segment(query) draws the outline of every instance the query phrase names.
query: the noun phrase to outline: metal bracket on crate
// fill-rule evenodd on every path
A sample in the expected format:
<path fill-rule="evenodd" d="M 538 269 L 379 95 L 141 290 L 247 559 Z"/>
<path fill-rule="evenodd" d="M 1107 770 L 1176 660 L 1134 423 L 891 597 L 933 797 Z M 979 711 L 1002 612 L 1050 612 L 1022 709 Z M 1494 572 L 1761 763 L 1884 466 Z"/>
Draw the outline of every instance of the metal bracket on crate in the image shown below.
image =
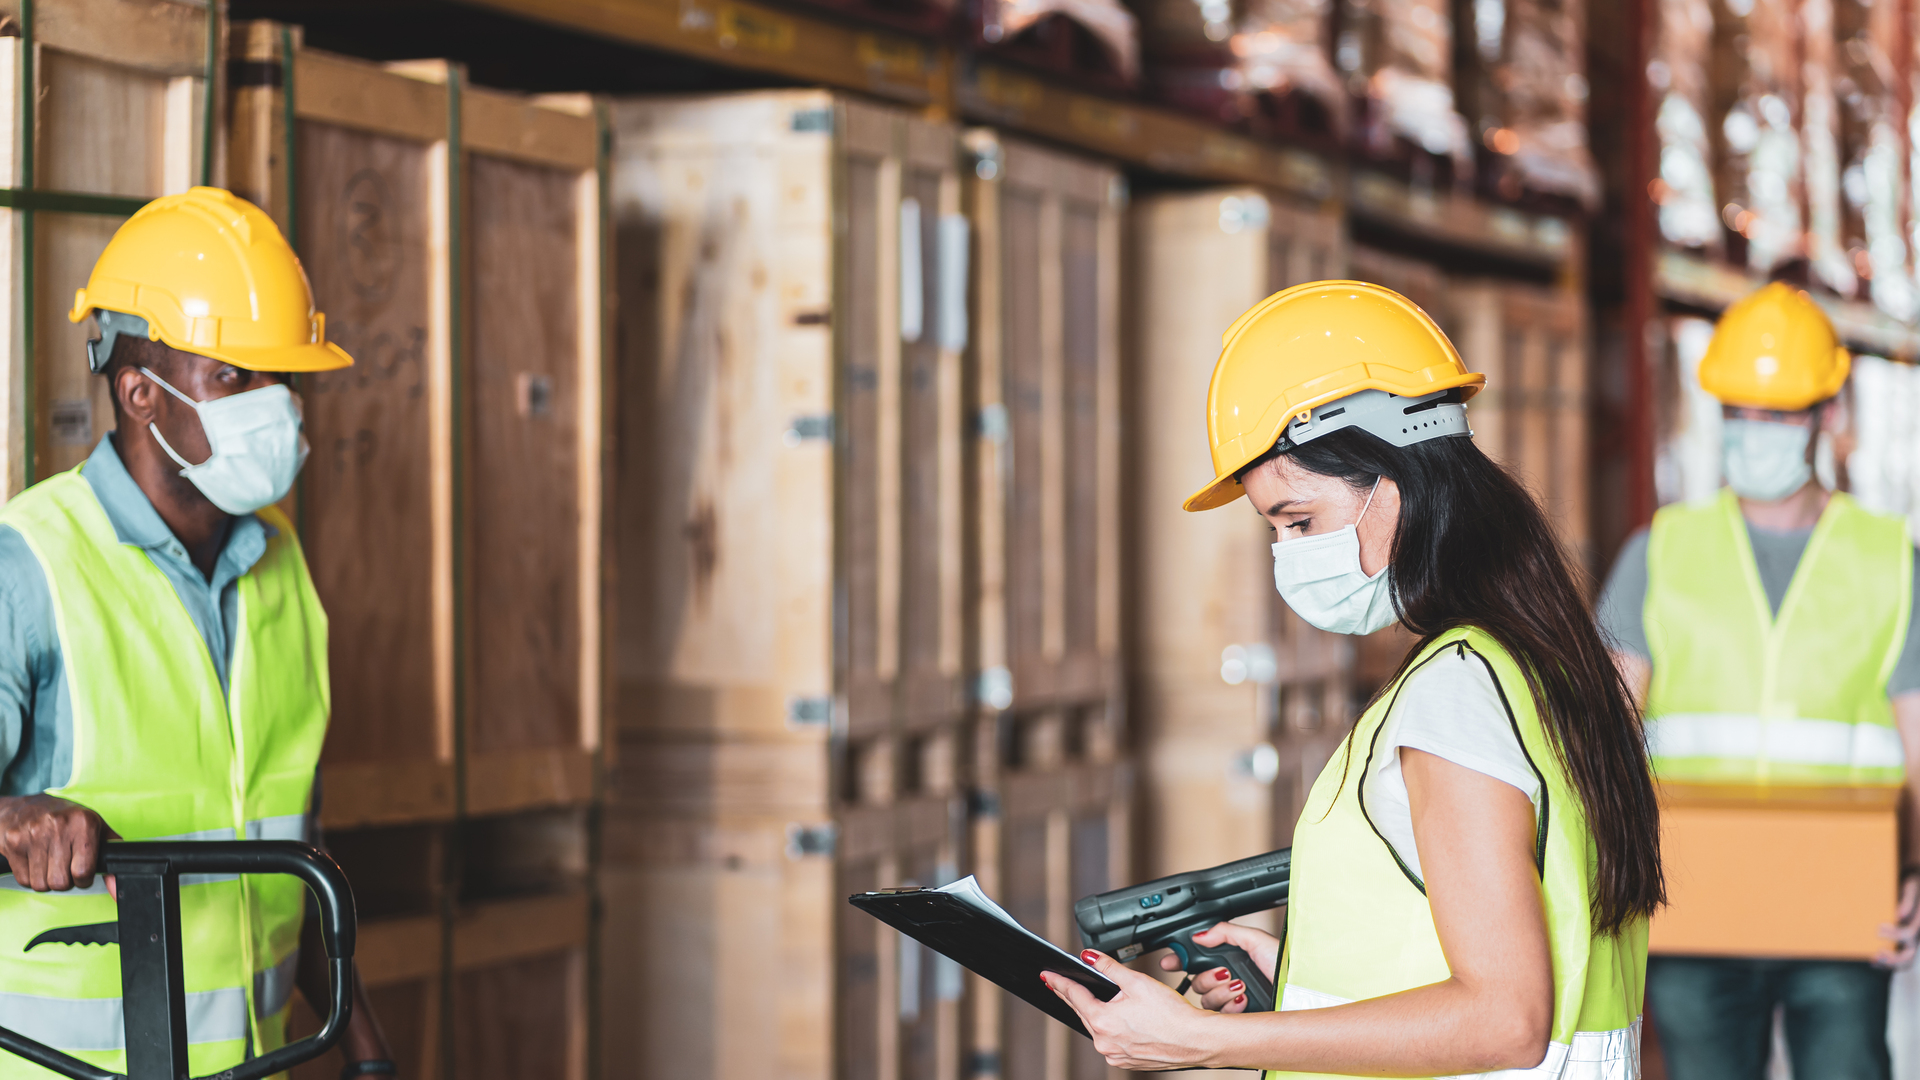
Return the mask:
<path fill-rule="evenodd" d="M 798 696 L 788 699 L 787 716 L 789 726 L 799 728 L 817 727 L 831 724 L 833 719 L 834 703 L 831 696 Z"/>
<path fill-rule="evenodd" d="M 969 816 L 974 819 L 995 820 L 1001 816 L 1001 802 L 997 792 L 983 789 L 973 789 L 968 792 L 966 799 L 966 809 Z"/>
<path fill-rule="evenodd" d="M 1012 672 L 1006 666 L 996 666 L 980 672 L 975 679 L 974 695 L 977 702 L 993 710 L 1004 710 L 1011 706 L 1014 700 L 1014 682 Z"/>
<path fill-rule="evenodd" d="M 790 130 L 797 133 L 819 132 L 831 134 L 834 129 L 833 111 L 830 107 L 795 110 L 790 116 Z"/>
<path fill-rule="evenodd" d="M 797 860 L 809 856 L 822 856 L 831 857 L 835 852 L 837 845 L 837 824 L 829 823 L 809 825 L 794 823 L 788 825 L 786 854 L 788 858 Z"/>
<path fill-rule="evenodd" d="M 830 413 L 794 417 L 782 438 L 786 446 L 793 447 L 807 441 L 832 441 L 834 434 L 834 416 Z"/>
<path fill-rule="evenodd" d="M 1010 424 L 1006 406 L 1001 403 L 990 403 L 981 406 L 975 414 L 974 423 L 975 434 L 987 441 L 998 444 L 1006 441 L 1010 432 Z"/>

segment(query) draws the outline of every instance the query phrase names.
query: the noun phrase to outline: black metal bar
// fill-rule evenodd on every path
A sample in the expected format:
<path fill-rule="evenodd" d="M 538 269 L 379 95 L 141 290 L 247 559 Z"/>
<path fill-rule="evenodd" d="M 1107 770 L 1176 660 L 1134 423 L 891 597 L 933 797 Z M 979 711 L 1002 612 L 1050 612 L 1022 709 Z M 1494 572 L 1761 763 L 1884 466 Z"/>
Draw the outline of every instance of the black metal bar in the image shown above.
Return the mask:
<path fill-rule="evenodd" d="M 38 190 L 24 187 L 0 188 L 0 206 L 29 211 L 90 214 L 105 216 L 129 217 L 150 202 L 149 198 L 105 195 L 92 193 Z"/>
<path fill-rule="evenodd" d="M 319 900 L 322 939 L 331 974 L 331 1006 L 321 1032 L 200 1080 L 260 1080 L 312 1059 L 332 1048 L 344 1034 L 352 1013 L 355 912 L 351 888 L 342 870 L 327 854 L 307 844 L 293 841 L 112 842 L 102 852 L 101 871 L 116 875 L 128 1074 L 114 1074 L 0 1027 L 0 1048 L 75 1080 L 189 1080 L 178 887 L 181 874 L 285 874 L 300 877 Z M 0 874 L 10 870 L 0 858 Z"/>
<path fill-rule="evenodd" d="M 119 901 L 120 955 L 127 1075 L 133 1080 L 184 1080 L 189 1075 L 185 988 L 180 926 L 179 873 L 163 855 L 138 859 L 110 858 L 106 862 L 115 876 Z"/>

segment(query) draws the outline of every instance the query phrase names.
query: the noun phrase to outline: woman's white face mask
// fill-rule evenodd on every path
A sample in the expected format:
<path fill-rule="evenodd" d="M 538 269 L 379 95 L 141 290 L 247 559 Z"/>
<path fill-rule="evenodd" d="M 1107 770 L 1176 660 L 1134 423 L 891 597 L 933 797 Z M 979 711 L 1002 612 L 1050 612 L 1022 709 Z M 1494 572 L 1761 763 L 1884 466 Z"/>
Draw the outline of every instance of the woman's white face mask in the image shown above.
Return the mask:
<path fill-rule="evenodd" d="M 198 464 L 188 463 L 163 437 L 155 424 L 148 427 L 165 452 L 181 467 L 180 474 L 190 480 L 218 509 L 235 516 L 251 513 L 279 501 L 289 492 L 308 452 L 299 401 L 285 384 L 276 384 L 204 402 L 195 401 L 143 366 L 142 373 L 195 410 L 211 450 L 209 458 Z"/>
<path fill-rule="evenodd" d="M 1357 525 L 1369 509 L 1379 485 L 1378 479 L 1356 521 L 1334 532 L 1295 538 L 1273 543 L 1275 585 L 1289 606 L 1307 622 L 1326 632 L 1359 635 L 1370 634 L 1397 622 L 1398 616 L 1393 607 L 1390 566 L 1369 577 L 1362 569 Z"/>
<path fill-rule="evenodd" d="M 1723 470 L 1727 483 L 1740 497 L 1768 503 L 1783 499 L 1797 491 L 1812 478 L 1813 473 L 1807 450 L 1812 434 L 1810 426 L 1731 417 L 1723 422 Z"/>

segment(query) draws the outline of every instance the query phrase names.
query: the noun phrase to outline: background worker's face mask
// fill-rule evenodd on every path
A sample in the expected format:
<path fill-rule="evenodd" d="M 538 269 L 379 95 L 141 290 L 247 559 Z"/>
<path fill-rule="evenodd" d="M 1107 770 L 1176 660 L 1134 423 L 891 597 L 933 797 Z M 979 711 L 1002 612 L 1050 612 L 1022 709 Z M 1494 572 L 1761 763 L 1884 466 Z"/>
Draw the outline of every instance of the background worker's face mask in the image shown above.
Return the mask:
<path fill-rule="evenodd" d="M 244 516 L 278 501 L 288 494 L 308 452 L 299 404 L 287 385 L 277 384 L 205 402 L 196 402 L 143 366 L 141 372 L 196 411 L 211 451 L 207 461 L 192 465 L 171 447 L 153 423 L 148 427 L 165 452 L 181 467 L 180 474 L 190 480 L 213 504 L 228 514 Z"/>
<path fill-rule="evenodd" d="M 1723 472 L 1729 486 L 1742 498 L 1767 502 L 1783 499 L 1797 491 L 1813 476 L 1807 449 L 1814 429 L 1807 426 L 1731 417 L 1723 422 Z"/>
<path fill-rule="evenodd" d="M 1364 636 L 1389 626 L 1399 618 L 1393 608 L 1389 567 L 1370 577 L 1361 568 L 1357 524 L 1363 519 L 1378 488 L 1378 479 L 1356 521 L 1334 532 L 1273 543 L 1275 585 L 1289 606 L 1307 622 L 1326 632 Z"/>

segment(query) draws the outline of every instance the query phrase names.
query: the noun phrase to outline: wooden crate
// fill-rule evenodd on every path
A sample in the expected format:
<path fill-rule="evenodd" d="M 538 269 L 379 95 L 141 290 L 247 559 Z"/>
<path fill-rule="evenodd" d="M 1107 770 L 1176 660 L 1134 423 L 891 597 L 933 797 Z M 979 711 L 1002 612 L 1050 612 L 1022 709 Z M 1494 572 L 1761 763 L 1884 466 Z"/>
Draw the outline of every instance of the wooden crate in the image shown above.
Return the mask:
<path fill-rule="evenodd" d="M 935 884 L 962 863 L 967 724 L 960 352 L 965 310 L 953 256 L 964 255 L 952 128 L 821 91 L 784 91 L 616 104 L 614 185 L 623 327 L 622 453 L 616 534 L 624 566 L 619 670 L 622 702 L 617 760 L 609 786 L 603 884 L 610 910 L 640 913 L 607 926 L 604 1060 L 610 1075 L 951 1077 L 959 1059 L 959 1008 L 918 953 L 843 902 L 845 893 L 911 879 Z M 666 950 L 682 959 L 672 984 L 628 978 Z M 751 969 L 780 994 L 741 994 L 736 973 Z"/>
<path fill-rule="evenodd" d="M 1446 292 L 1451 306 L 1450 331 L 1470 368 L 1487 374 L 1488 386 L 1467 405 L 1476 443 L 1492 458 L 1513 473 L 1536 495 L 1577 566 L 1591 571 L 1593 556 L 1590 520 L 1590 483 L 1588 335 L 1585 297 L 1570 290 L 1484 280 L 1452 280 Z"/>
<path fill-rule="evenodd" d="M 1181 502 L 1213 476 L 1204 420 L 1206 397 L 1223 332 L 1243 312 L 1268 295 L 1298 283 L 1346 276 L 1342 221 L 1336 213 L 1299 208 L 1250 187 L 1155 195 L 1135 203 L 1131 214 L 1133 270 L 1128 376 L 1128 463 L 1138 481 L 1126 532 L 1134 541 L 1128 577 L 1130 707 L 1141 753 L 1143 878 L 1214 865 L 1286 845 L 1308 787 L 1348 725 L 1353 647 L 1347 637 L 1320 632 L 1291 613 L 1272 586 L 1272 530 L 1245 505 L 1191 515 Z"/>
<path fill-rule="evenodd" d="M 470 1080 L 519 1080 L 530 1076 L 582 1080 L 587 1076 L 590 1030 L 589 952 L 591 915 L 590 893 L 579 891 L 468 906 L 457 915 L 451 925 L 451 1047 L 446 1075 Z"/>
<path fill-rule="evenodd" d="M 12 27 L 0 42 L 0 183 L 13 191 L 0 215 L 0 346 L 5 360 L 0 382 L 0 496 L 81 463 L 114 424 L 107 383 L 89 372 L 84 353 L 85 328 L 66 319 L 76 290 L 85 284 L 94 262 L 124 219 L 153 197 L 221 180 L 224 166 L 220 128 L 208 110 L 219 98 L 208 87 L 219 82 L 223 18 L 217 5 L 159 0 L 42 0 L 34 5 L 0 4 Z"/>
<path fill-rule="evenodd" d="M 976 436 L 972 453 L 972 581 L 981 719 L 972 748 L 978 812 L 972 826 L 973 870 L 1017 918 L 1067 948 L 1077 946 L 1070 905 L 1080 896 L 1120 885 L 1131 878 L 1131 764 L 1128 758 L 1120 632 L 1119 271 L 1124 182 L 1113 168 L 979 130 L 964 138 L 971 169 L 966 202 L 977 229 L 970 390 Z M 1090 1045 L 1018 1000 L 976 979 L 969 1034 L 969 1072 L 1052 1079 L 1107 1074 Z"/>
<path fill-rule="evenodd" d="M 333 337 L 357 359 L 354 368 L 302 378 L 312 453 L 298 493 L 299 518 L 317 586 L 330 613 L 335 714 L 324 756 L 327 825 L 359 826 L 586 801 L 590 797 L 603 693 L 603 376 L 599 136 L 589 106 L 577 99 L 538 101 L 467 87 L 459 68 L 437 61 L 380 66 L 303 48 L 296 28 L 255 21 L 234 27 L 233 188 L 273 213 L 301 255 Z"/>

